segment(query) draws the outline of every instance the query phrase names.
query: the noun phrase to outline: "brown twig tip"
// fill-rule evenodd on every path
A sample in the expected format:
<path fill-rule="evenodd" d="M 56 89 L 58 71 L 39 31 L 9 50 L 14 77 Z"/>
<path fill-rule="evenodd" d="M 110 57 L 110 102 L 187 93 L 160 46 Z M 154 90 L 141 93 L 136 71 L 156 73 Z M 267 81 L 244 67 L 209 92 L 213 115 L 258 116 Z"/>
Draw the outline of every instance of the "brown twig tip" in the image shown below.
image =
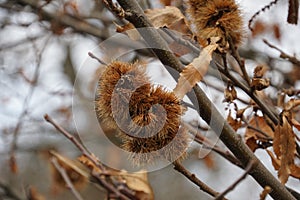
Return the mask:
<path fill-rule="evenodd" d="M 101 64 L 106 66 L 107 64 L 99 58 L 92 53 L 93 52 L 88 52 L 88 55 L 92 58 L 96 60 Z"/>

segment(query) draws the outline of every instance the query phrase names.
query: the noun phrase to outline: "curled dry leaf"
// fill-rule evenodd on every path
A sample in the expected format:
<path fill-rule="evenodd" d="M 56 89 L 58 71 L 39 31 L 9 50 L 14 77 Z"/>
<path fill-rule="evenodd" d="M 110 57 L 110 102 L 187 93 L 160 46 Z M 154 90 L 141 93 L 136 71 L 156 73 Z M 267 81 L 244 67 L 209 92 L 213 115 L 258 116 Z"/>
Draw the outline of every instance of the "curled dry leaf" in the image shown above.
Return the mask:
<path fill-rule="evenodd" d="M 145 9 L 145 14 L 149 19 L 152 23 L 154 27 L 158 28 L 162 27 L 166 27 L 172 30 L 174 30 L 184 34 L 191 34 L 191 32 L 189 28 L 188 23 L 185 17 L 177 7 L 171 6 L 167 6 L 163 8 L 150 9 L 146 10 Z"/>
<path fill-rule="evenodd" d="M 280 167 L 278 171 L 278 176 L 281 182 L 281 183 L 285 184 L 287 182 L 288 178 L 291 173 L 291 166 L 294 165 L 294 159 L 296 151 L 296 143 L 294 134 L 291 126 L 287 118 L 283 113 L 282 121 L 282 125 L 279 124 L 275 129 L 273 143 L 273 149 L 276 156 L 280 161 Z"/>
<path fill-rule="evenodd" d="M 258 65 L 254 70 L 254 78 L 262 78 L 267 71 L 268 69 L 268 67 L 263 65 Z"/>
<path fill-rule="evenodd" d="M 271 159 L 272 163 L 273 166 L 275 170 L 279 170 L 281 163 L 281 161 L 275 157 L 275 156 L 271 151 L 267 150 L 267 152 Z M 292 164 L 290 167 L 290 173 L 291 171 L 290 175 L 295 178 L 300 179 L 300 167 L 295 164 Z"/>
<path fill-rule="evenodd" d="M 227 121 L 234 130 L 237 131 L 242 125 L 242 124 L 241 120 L 235 119 L 231 116 L 231 111 L 230 111 L 227 117 Z"/>
<path fill-rule="evenodd" d="M 120 176 L 126 184 L 130 189 L 136 192 L 136 196 L 140 199 L 146 200 L 150 200 L 154 199 L 154 196 L 153 191 L 148 181 L 147 171 L 140 171 L 136 173 L 129 173 L 125 171 L 121 171 L 120 174 Z"/>
<path fill-rule="evenodd" d="M 253 78 L 251 82 L 250 86 L 252 89 L 260 91 L 270 86 L 270 80 L 266 78 Z"/>
<path fill-rule="evenodd" d="M 228 85 L 224 92 L 224 102 L 228 102 L 230 103 L 234 101 L 237 97 L 237 93 L 233 85 Z"/>
<path fill-rule="evenodd" d="M 284 110 L 286 111 L 290 111 L 294 108 L 300 105 L 300 100 L 298 99 L 292 99 L 288 101 L 284 106 Z"/>
<path fill-rule="evenodd" d="M 174 90 L 174 92 L 180 100 L 181 99 L 185 96 L 185 94 L 188 92 L 194 87 L 197 82 L 201 81 L 206 73 L 207 73 L 209 65 L 212 59 L 212 53 L 218 48 L 218 44 L 216 42 L 220 39 L 218 38 L 212 38 L 212 43 L 204 48 L 203 49 L 200 54 L 199 57 L 195 58 L 190 64 L 186 66 L 184 70 L 180 73 L 180 77 L 176 86 Z"/>
<path fill-rule="evenodd" d="M 160 28 L 165 27 L 170 29 L 181 33 L 185 35 L 192 35 L 192 34 L 187 21 L 185 17 L 177 7 L 171 6 L 167 6 L 163 8 L 149 9 L 145 10 L 145 14 L 155 28 Z M 142 38 L 141 37 L 138 32 L 135 28 L 133 24 L 129 23 L 123 26 L 115 25 L 117 26 L 116 31 L 120 33 L 126 33 L 130 39 L 134 40 L 138 40 Z"/>
<path fill-rule="evenodd" d="M 248 146 L 253 152 L 257 149 L 260 148 L 264 147 L 260 145 L 259 146 L 259 142 L 261 144 L 267 143 L 266 144 L 269 142 L 268 138 L 273 138 L 274 134 L 273 130 L 272 129 L 268 124 L 264 118 L 259 116 L 253 116 L 250 121 L 249 123 L 249 127 L 246 128 L 245 137 L 245 142 Z"/>

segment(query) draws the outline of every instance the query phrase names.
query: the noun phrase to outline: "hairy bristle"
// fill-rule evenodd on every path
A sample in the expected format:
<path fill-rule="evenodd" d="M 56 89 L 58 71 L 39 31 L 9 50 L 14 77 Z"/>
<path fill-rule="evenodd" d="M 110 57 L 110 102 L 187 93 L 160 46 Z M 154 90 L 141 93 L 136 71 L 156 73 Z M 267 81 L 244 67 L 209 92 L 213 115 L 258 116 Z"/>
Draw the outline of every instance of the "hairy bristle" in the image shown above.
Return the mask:
<path fill-rule="evenodd" d="M 95 104 L 97 117 L 101 125 L 113 127 L 117 132 L 116 136 L 122 140 L 122 148 L 131 153 L 134 164 L 146 164 L 154 162 L 157 159 L 165 159 L 171 161 L 177 158 L 184 153 L 188 145 L 188 135 L 184 128 L 181 128 L 181 117 L 183 113 L 183 108 L 180 101 L 174 93 L 160 86 L 155 86 L 149 83 L 149 79 L 145 73 L 145 69 L 136 64 L 132 64 L 120 62 L 112 62 L 104 71 L 99 79 Z"/>
<path fill-rule="evenodd" d="M 99 80 L 96 93 L 95 104 L 95 109 L 97 117 L 100 123 L 107 127 L 117 128 L 112 111 L 112 105 L 116 105 L 117 109 L 127 109 L 122 105 L 126 104 L 126 98 L 131 98 L 127 95 L 137 90 L 143 91 L 143 94 L 146 95 L 150 92 L 150 87 L 149 78 L 146 76 L 144 68 L 136 64 L 125 63 L 123 62 L 115 61 L 106 67 Z M 127 112 L 123 110 L 119 110 L 120 113 Z M 142 86 L 137 89 L 135 89 L 139 86 Z M 121 101 L 124 100 L 125 102 Z"/>
<path fill-rule="evenodd" d="M 196 33 L 198 39 L 200 43 L 205 46 L 207 44 L 207 40 L 212 37 L 221 37 L 224 42 L 228 41 L 228 36 L 230 36 L 232 40 L 235 45 L 239 45 L 241 43 L 243 35 L 243 22 L 240 11 L 237 5 L 234 0 L 187 0 L 188 8 L 187 12 L 189 13 L 191 18 L 191 22 L 195 25 Z"/>
<path fill-rule="evenodd" d="M 180 160 L 185 158 L 186 154 L 186 150 L 188 146 L 189 142 L 189 136 L 186 129 L 181 126 L 176 133 L 176 137 L 172 137 L 171 134 L 166 134 L 162 139 L 160 135 L 156 135 L 152 137 L 146 138 L 134 138 L 123 135 L 124 144 L 123 145 L 123 149 L 132 153 L 130 158 L 135 165 L 152 164 L 156 160 L 167 160 L 171 162 L 175 160 Z"/>

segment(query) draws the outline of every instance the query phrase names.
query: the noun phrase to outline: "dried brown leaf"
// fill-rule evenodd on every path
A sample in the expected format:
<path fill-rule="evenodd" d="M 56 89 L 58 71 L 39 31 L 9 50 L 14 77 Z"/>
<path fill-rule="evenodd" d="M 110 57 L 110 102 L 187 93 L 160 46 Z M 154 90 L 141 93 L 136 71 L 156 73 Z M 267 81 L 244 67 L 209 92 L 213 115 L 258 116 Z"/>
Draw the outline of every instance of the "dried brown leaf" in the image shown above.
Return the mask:
<path fill-rule="evenodd" d="M 267 71 L 268 69 L 268 67 L 264 65 L 258 65 L 254 70 L 254 78 L 262 78 Z"/>
<path fill-rule="evenodd" d="M 212 44 L 205 47 L 201 52 L 199 56 L 200 57 L 195 58 L 190 64 L 186 66 L 184 70 L 181 72 L 180 77 L 176 86 L 174 90 L 174 92 L 180 100 L 181 99 L 185 96 L 185 94 L 188 92 L 194 87 L 196 83 L 202 80 L 203 76 L 207 73 L 210 62 L 212 59 L 212 53 L 217 49 L 218 45 L 214 42 Z M 219 39 L 215 38 L 215 41 Z"/>
<path fill-rule="evenodd" d="M 115 23 L 116 27 L 116 32 L 120 33 L 124 33 L 132 40 L 136 41 L 141 39 L 141 37 L 138 31 L 137 31 L 132 23 L 128 23 L 123 26 L 119 26 L 119 25 Z"/>
<path fill-rule="evenodd" d="M 276 23 L 272 26 L 273 30 L 274 36 L 279 42 L 281 40 L 281 36 L 282 36 L 280 28 L 280 25 L 277 23 Z"/>
<path fill-rule="evenodd" d="M 227 117 L 227 121 L 234 130 L 236 131 L 242 126 L 242 122 L 239 120 L 235 119 L 231 116 L 231 112 L 230 111 Z"/>
<path fill-rule="evenodd" d="M 278 159 L 280 159 L 281 164 L 280 167 L 278 171 L 278 176 L 281 182 L 281 183 L 285 184 L 287 182 L 288 178 L 291 173 L 290 167 L 295 164 L 294 163 L 294 159 L 296 150 L 296 143 L 292 127 L 289 122 L 285 115 L 283 113 L 282 121 L 282 125 L 277 125 L 274 136 L 273 145 L 273 149 Z"/>
<path fill-rule="evenodd" d="M 250 86 L 252 89 L 260 91 L 270 86 L 270 80 L 265 78 L 253 78 L 251 82 Z"/>
<path fill-rule="evenodd" d="M 245 134 L 245 141 L 246 143 L 253 152 L 259 147 L 257 143 L 257 141 L 266 142 L 268 142 L 267 137 L 262 133 L 264 133 L 271 138 L 274 136 L 274 132 L 273 131 L 264 118 L 259 116 L 253 116 L 249 122 L 249 126 L 254 127 L 252 128 L 247 127 Z M 258 130 L 259 130 L 262 132 L 256 131 Z M 256 130 L 255 130 L 253 128 L 258 129 Z"/>
<path fill-rule="evenodd" d="M 298 99 L 292 99 L 288 101 L 284 106 L 284 110 L 286 111 L 290 111 L 294 108 L 300 105 L 300 100 Z"/>
<path fill-rule="evenodd" d="M 14 154 L 10 156 L 9 163 L 10 168 L 11 172 L 13 172 L 15 174 L 19 173 L 18 172 L 18 167 L 15 155 Z"/>
<path fill-rule="evenodd" d="M 160 0 L 161 4 L 165 5 L 166 6 L 170 6 L 172 1 L 173 0 Z"/>
<path fill-rule="evenodd" d="M 173 30 L 180 32 L 184 34 L 190 34 L 191 32 L 189 28 L 188 23 L 185 17 L 177 7 L 171 6 L 167 6 L 163 8 L 150 9 L 146 10 L 145 9 L 145 14 L 149 19 L 152 22 L 153 26 L 157 28 L 166 27 Z"/>
<path fill-rule="evenodd" d="M 299 131 L 300 131 L 300 124 L 297 120 L 293 119 L 292 118 L 291 122 L 294 127 Z"/>
<path fill-rule="evenodd" d="M 142 171 L 135 173 L 129 173 L 125 171 L 121 171 L 120 174 L 120 175 L 128 187 L 136 192 L 140 199 L 150 200 L 154 199 L 154 196 L 153 191 L 148 181 L 147 171 Z"/>
<path fill-rule="evenodd" d="M 257 20 L 253 27 L 252 36 L 254 37 L 259 35 L 265 32 L 266 30 L 266 26 L 263 22 L 258 20 L 258 22 Z"/>
<path fill-rule="evenodd" d="M 231 103 L 231 102 L 237 98 L 237 93 L 234 87 L 231 85 L 232 86 L 227 86 L 227 87 L 224 92 L 224 99 L 225 97 L 224 101 L 227 102 Z"/>
<path fill-rule="evenodd" d="M 35 187 L 30 187 L 29 190 L 27 199 L 30 200 L 45 200 L 45 197 L 39 193 Z"/>
<path fill-rule="evenodd" d="M 149 9 L 145 10 L 145 14 L 155 28 L 159 28 L 166 27 L 172 30 L 182 33 L 186 35 L 192 35 L 192 32 L 190 31 L 188 23 L 185 17 L 177 7 L 171 6 L 167 6 L 163 8 Z M 141 37 L 138 31 L 137 31 L 132 23 L 127 24 L 123 26 L 118 26 L 120 25 L 116 24 L 116 32 L 123 33 L 124 33 L 131 39 L 136 41 L 141 39 Z"/>

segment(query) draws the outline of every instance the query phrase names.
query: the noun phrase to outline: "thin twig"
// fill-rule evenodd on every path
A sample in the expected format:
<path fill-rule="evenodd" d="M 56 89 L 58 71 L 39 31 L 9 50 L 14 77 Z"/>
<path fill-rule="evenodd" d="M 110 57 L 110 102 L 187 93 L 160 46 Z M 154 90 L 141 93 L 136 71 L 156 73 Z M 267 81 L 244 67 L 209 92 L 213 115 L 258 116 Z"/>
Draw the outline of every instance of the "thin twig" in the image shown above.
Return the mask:
<path fill-rule="evenodd" d="M 263 39 L 263 42 L 271 48 L 272 48 L 280 52 L 280 58 L 281 58 L 285 59 L 294 64 L 300 67 L 300 60 L 295 57 L 296 56 L 291 56 L 286 53 L 279 48 L 270 43 L 265 39 Z"/>
<path fill-rule="evenodd" d="M 50 37 L 48 37 L 45 42 L 40 52 L 38 54 L 38 49 L 35 44 L 32 40 L 33 46 L 34 48 L 37 53 L 36 61 L 36 65 L 33 76 L 32 80 L 29 82 L 31 83 L 30 88 L 25 99 L 23 103 L 23 109 L 18 119 L 17 125 L 16 126 L 13 132 L 13 137 L 10 148 L 10 165 L 13 166 L 13 171 L 17 172 L 17 168 L 15 154 L 15 149 L 17 148 L 17 144 L 18 136 L 23 125 L 24 119 L 23 121 L 24 117 L 28 114 L 29 105 L 32 97 L 35 91 L 36 87 L 40 74 L 41 62 L 43 53 L 49 41 Z"/>
<path fill-rule="evenodd" d="M 215 197 L 219 195 L 219 193 L 215 191 L 208 186 L 203 182 L 194 175 L 196 174 L 193 174 L 186 169 L 180 162 L 176 161 L 173 162 L 174 168 L 174 169 L 181 173 L 182 174 L 187 178 L 198 186 L 200 190 L 202 190 L 207 193 Z M 226 199 L 224 198 L 223 198 L 224 200 Z"/>
<path fill-rule="evenodd" d="M 225 151 L 218 146 L 214 144 L 207 138 L 201 135 L 199 130 L 198 130 L 189 124 L 188 123 L 184 123 L 184 127 L 185 125 L 189 131 L 195 136 L 194 139 L 197 143 L 202 144 L 204 148 L 210 149 L 217 153 L 224 158 L 233 164 L 241 168 L 243 168 L 243 167 L 239 160 L 233 156 L 230 152 L 226 151 Z"/>
<path fill-rule="evenodd" d="M 228 40 L 231 51 L 232 56 L 233 56 L 239 65 L 243 74 L 243 76 L 246 81 L 248 85 L 249 87 L 251 83 L 245 67 L 245 62 L 241 59 L 239 54 L 233 42 L 231 37 L 229 36 L 228 35 Z M 227 70 L 226 58 L 224 61 L 224 69 Z"/>
<path fill-rule="evenodd" d="M 51 162 L 58 172 L 59 172 L 66 184 L 66 187 L 70 190 L 77 200 L 83 200 L 83 199 L 80 194 L 75 188 L 72 182 L 69 177 L 64 168 L 60 165 L 55 157 L 52 157 L 51 160 Z"/>
<path fill-rule="evenodd" d="M 88 52 L 88 55 L 92 58 L 96 60 L 101 64 L 106 66 L 108 64 L 106 63 L 96 56 L 91 52 Z"/>
<path fill-rule="evenodd" d="M 102 170 L 105 171 L 105 167 L 93 156 L 91 154 L 78 140 L 63 128 L 59 125 L 47 114 L 45 116 L 44 114 L 44 119 L 51 124 L 60 132 L 74 144 L 82 153 L 85 156 L 93 162 L 93 164 L 94 164 Z"/>
<path fill-rule="evenodd" d="M 254 166 L 256 162 L 251 160 L 245 170 L 242 176 L 238 179 L 223 192 L 216 197 L 215 200 L 219 200 L 223 199 L 225 195 L 234 189 L 241 181 L 245 179 L 248 174 L 252 169 Z"/>

